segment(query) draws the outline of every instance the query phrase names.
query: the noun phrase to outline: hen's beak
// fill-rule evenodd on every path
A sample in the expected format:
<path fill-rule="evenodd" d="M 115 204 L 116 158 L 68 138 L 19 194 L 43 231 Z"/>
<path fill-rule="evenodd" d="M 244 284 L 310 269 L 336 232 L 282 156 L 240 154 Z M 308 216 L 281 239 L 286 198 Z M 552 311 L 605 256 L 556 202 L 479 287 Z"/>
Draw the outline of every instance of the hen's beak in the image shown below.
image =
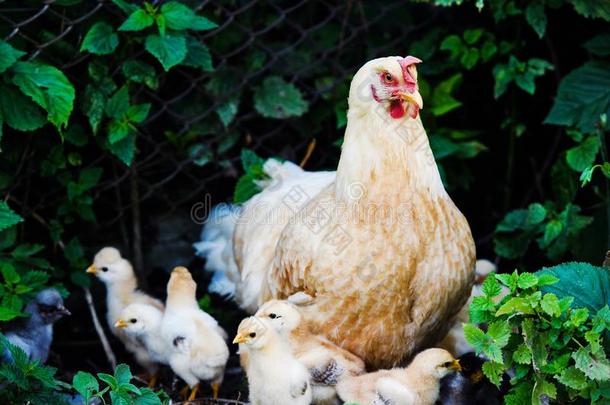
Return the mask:
<path fill-rule="evenodd" d="M 456 371 L 458 372 L 462 370 L 462 368 L 460 364 L 459 359 L 455 359 L 452 363 L 452 365 L 448 368 L 451 370 Z"/>
<path fill-rule="evenodd" d="M 127 327 L 129 325 L 124 320 L 120 319 L 113 325 L 117 328 L 122 329 Z"/>
<path fill-rule="evenodd" d="M 86 269 L 86 273 L 95 274 L 98 272 L 98 271 L 94 264 L 92 264 Z"/>
<path fill-rule="evenodd" d="M 246 336 L 242 334 L 238 334 L 234 339 L 232 343 L 235 344 L 241 344 L 246 342 Z"/>
<path fill-rule="evenodd" d="M 403 100 L 408 102 L 418 107 L 418 109 L 422 109 L 423 107 L 423 99 L 420 93 L 417 90 L 412 93 L 401 93 L 400 96 Z"/>

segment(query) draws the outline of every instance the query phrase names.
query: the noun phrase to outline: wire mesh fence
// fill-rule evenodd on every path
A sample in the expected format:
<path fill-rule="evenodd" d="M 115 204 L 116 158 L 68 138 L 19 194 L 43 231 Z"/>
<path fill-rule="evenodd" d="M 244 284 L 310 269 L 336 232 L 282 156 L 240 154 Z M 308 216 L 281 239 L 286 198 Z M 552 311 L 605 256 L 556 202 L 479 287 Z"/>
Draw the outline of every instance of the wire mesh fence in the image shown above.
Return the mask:
<path fill-rule="evenodd" d="M 142 84 L 135 88 L 134 97 L 151 102 L 152 107 L 146 121 L 138 127 L 136 156 L 130 168 L 98 147 L 89 147 L 82 153 L 83 167 L 101 166 L 105 173 L 92 192 L 93 206 L 97 219 L 94 235 L 82 235 L 83 245 L 99 245 L 101 235 L 131 248 L 137 264 L 142 262 L 142 246 L 149 246 L 157 236 L 151 229 L 163 219 L 176 214 L 188 220 L 192 205 L 210 194 L 215 202 L 229 199 L 239 171 L 239 152 L 245 147 L 253 149 L 263 156 L 277 155 L 299 161 L 313 138 L 319 141 L 309 168 L 333 167 L 340 151 L 334 144 L 341 136 L 340 114 L 345 109 L 347 89 L 351 75 L 367 59 L 400 49 L 406 54 L 411 33 L 433 23 L 438 12 L 421 4 L 418 17 L 406 12 L 403 1 L 364 2 L 363 1 L 228 1 L 184 1 L 191 7 L 217 23 L 216 29 L 192 34 L 209 47 L 214 67 L 213 72 L 177 66 L 166 72 L 156 66 L 158 85 L 154 90 Z M 45 62 L 60 68 L 77 88 L 83 88 L 88 84 L 87 68 L 99 57 L 80 50 L 83 38 L 91 26 L 98 21 L 115 21 L 117 27 L 126 17 L 113 1 L 72 0 L 20 1 L 0 0 L 0 38 L 27 53 L 25 59 Z M 26 147 L 15 169 L 16 181 L 8 193 L 22 213 L 44 221 L 65 197 L 65 190 L 56 185 L 45 187 L 36 168 L 28 164 L 29 159 L 42 158 L 30 147 Z M 308 105 L 307 113 L 300 117 L 273 119 L 262 117 L 253 106 L 252 93 L 267 76 L 279 76 L 299 89 Z M 120 83 L 122 63 L 127 59 L 151 57 L 136 42 L 124 45 L 122 53 L 114 56 L 109 75 Z M 222 121 L 222 109 L 229 100 L 234 102 L 236 112 L 229 122 Z M 74 113 L 70 121 L 84 120 Z"/>

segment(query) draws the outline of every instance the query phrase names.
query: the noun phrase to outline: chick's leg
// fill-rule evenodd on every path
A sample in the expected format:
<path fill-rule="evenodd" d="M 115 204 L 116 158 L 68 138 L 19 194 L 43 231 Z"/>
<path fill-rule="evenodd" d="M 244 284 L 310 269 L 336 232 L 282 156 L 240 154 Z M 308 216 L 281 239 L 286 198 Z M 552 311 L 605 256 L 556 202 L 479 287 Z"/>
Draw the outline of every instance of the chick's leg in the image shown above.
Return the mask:
<path fill-rule="evenodd" d="M 157 374 L 156 373 L 151 375 L 150 374 L 150 378 L 148 384 L 148 388 L 152 388 L 156 386 L 158 378 Z"/>
<path fill-rule="evenodd" d="M 187 397 L 189 393 L 189 389 L 190 389 L 188 385 L 185 385 L 179 392 L 179 397 L 182 399 L 188 398 Z"/>
<path fill-rule="evenodd" d="M 191 391 L 191 392 L 187 400 L 188 401 L 193 401 L 195 398 L 198 392 L 199 388 L 199 384 L 198 384 L 196 385 L 195 385 Z"/>
<path fill-rule="evenodd" d="M 218 399 L 219 390 L 220 386 L 220 382 L 212 382 L 211 385 L 212 390 L 213 394 L 213 398 L 214 400 Z"/>

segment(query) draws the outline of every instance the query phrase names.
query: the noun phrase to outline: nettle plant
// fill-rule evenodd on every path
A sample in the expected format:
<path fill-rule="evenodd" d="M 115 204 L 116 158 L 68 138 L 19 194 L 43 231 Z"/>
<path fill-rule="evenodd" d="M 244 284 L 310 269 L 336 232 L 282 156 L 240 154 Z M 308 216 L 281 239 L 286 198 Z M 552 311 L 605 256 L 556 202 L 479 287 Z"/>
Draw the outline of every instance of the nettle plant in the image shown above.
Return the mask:
<path fill-rule="evenodd" d="M 610 285 L 610 274 L 607 269 L 599 268 L 583 263 L 567 263 L 534 273 L 491 274 L 484 283 L 482 296 L 474 298 L 470 308 L 470 323 L 464 325 L 465 337 L 478 354 L 484 354 L 488 359 L 483 368 L 484 374 L 495 384 L 499 386 L 505 373 L 512 369 L 511 388 L 504 402 L 509 405 L 564 403 L 585 399 L 594 404 L 608 403 L 610 399 L 610 361 L 606 353 L 610 345 L 608 338 L 610 329 L 610 297 L 607 292 Z M 503 284 L 511 291 L 499 301 Z M 486 330 L 476 325 L 487 324 Z"/>

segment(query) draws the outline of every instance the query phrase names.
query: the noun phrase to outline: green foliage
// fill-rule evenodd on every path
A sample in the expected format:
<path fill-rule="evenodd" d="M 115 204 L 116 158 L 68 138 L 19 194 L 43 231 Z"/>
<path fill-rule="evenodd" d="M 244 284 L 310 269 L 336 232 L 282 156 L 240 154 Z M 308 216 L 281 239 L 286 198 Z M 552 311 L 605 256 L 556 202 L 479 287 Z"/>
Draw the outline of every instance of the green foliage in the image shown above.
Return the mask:
<path fill-rule="evenodd" d="M 521 62 L 515 57 L 511 55 L 507 64 L 499 64 L 494 67 L 493 72 L 495 79 L 495 85 L 494 94 L 495 98 L 501 97 L 506 91 L 510 83 L 514 82 L 518 87 L 531 95 L 535 94 L 535 78 L 544 75 L 546 70 L 552 70 L 553 66 L 545 60 L 534 58 L 530 59 L 526 62 Z"/>
<path fill-rule="evenodd" d="M 115 370 L 114 375 L 103 373 L 97 373 L 97 380 L 92 374 L 80 371 L 73 377 L 72 386 L 84 399 L 85 404 L 90 403 L 91 399 L 96 397 L 102 399 L 106 404 L 109 397 L 112 405 L 160 405 L 168 402 L 164 399 L 165 394 L 157 393 L 148 388 L 141 388 L 137 387 L 131 382 L 133 377 L 129 367 L 125 364 L 119 364 Z M 101 388 L 99 380 L 106 386 Z"/>
<path fill-rule="evenodd" d="M 244 148 L 241 153 L 241 162 L 245 173 L 238 181 L 234 191 L 233 202 L 237 204 L 245 202 L 260 191 L 262 190 L 256 182 L 269 179 L 269 176 L 263 171 L 263 167 L 265 160 L 252 151 Z"/>
<path fill-rule="evenodd" d="M 0 402 L 8 404 L 23 404 L 28 403 L 37 404 L 41 403 L 68 404 L 67 397 L 58 390 L 66 387 L 66 385 L 55 379 L 56 369 L 41 364 L 37 361 L 31 361 L 22 349 L 10 343 L 4 335 L 0 334 L 0 356 L 5 358 L 0 364 L 0 384 L 2 388 L 0 392 Z"/>
<path fill-rule="evenodd" d="M 565 76 L 560 85 L 552 108 L 545 120 L 545 123 L 576 127 L 585 133 L 593 132 L 599 124 L 601 115 L 608 112 L 610 108 L 610 78 L 608 74 L 610 63 L 598 61 L 591 61 L 576 69 Z"/>
<path fill-rule="evenodd" d="M 546 255 L 553 260 L 559 260 L 570 248 L 585 228 L 592 222 L 592 218 L 581 214 L 581 208 L 574 204 L 569 203 L 564 207 L 560 209 L 553 203 L 549 202 L 547 204 L 533 203 L 526 209 L 521 209 L 510 211 L 496 227 L 494 239 L 494 247 L 497 254 L 503 257 L 513 259 L 523 256 L 532 242 L 536 241 L 539 248 L 545 251 Z"/>
<path fill-rule="evenodd" d="M 280 77 L 273 76 L 265 79 L 260 87 L 254 91 L 254 107 L 262 116 L 266 117 L 279 119 L 303 115 L 308 110 L 308 104 L 304 99 L 300 91 L 292 84 L 286 82 Z"/>
<path fill-rule="evenodd" d="M 589 294 L 596 296 L 606 287 L 600 286 L 585 293 L 580 288 L 591 286 L 592 280 L 585 281 L 582 286 L 574 288 L 580 277 L 590 277 L 587 273 L 595 268 L 584 264 L 566 263 L 553 269 L 544 269 L 536 274 L 515 272 L 511 274 L 491 275 L 486 279 L 482 296 L 475 299 L 470 308 L 472 323 L 464 325 L 465 338 L 478 354 L 484 354 L 488 359 L 483 368 L 484 374 L 499 387 L 503 373 L 514 368 L 514 377 L 510 380 L 511 388 L 505 399 L 505 404 L 543 404 L 552 399 L 562 403 L 579 399 L 588 399 L 594 404 L 606 403 L 610 398 L 605 389 L 610 378 L 610 362 L 602 345 L 610 323 L 610 308 L 605 302 L 596 309 L 580 306 L 581 302 L 574 298 Z M 510 293 L 497 303 L 494 299 L 499 295 L 501 284 L 509 288 Z M 478 327 L 475 323 L 488 323 L 487 332 Z M 606 284 L 610 277 L 606 274 Z M 608 297 L 603 297 L 606 303 Z"/>

